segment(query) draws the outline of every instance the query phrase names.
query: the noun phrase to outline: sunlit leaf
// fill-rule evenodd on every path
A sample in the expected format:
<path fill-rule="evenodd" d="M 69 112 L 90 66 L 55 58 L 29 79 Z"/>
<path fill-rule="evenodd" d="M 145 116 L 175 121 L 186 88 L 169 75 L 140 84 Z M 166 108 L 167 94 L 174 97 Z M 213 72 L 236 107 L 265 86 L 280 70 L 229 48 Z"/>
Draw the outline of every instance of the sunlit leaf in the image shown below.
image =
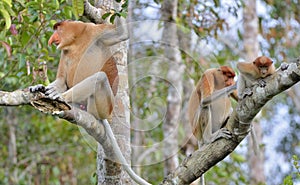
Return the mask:
<path fill-rule="evenodd" d="M 3 2 L 9 6 L 11 7 L 12 5 L 12 1 L 10 0 L 2 0 L 2 2 Z"/>
<path fill-rule="evenodd" d="M 10 28 L 11 24 L 11 19 L 9 13 L 4 9 L 0 9 L 0 11 L 3 16 L 5 20 L 5 29 L 8 30 Z"/>
<path fill-rule="evenodd" d="M 84 1 L 82 0 L 72 0 L 72 5 L 75 16 L 82 16 L 84 12 Z"/>

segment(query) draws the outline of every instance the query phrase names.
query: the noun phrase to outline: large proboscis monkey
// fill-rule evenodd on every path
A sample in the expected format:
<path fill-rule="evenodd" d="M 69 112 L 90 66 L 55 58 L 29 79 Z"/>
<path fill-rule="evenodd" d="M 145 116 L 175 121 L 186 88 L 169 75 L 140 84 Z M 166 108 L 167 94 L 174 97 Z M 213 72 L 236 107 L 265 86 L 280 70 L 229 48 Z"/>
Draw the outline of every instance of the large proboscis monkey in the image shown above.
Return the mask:
<path fill-rule="evenodd" d="M 230 96 L 231 96 L 236 100 L 238 99 L 234 81 L 235 73 L 232 68 L 226 66 L 222 66 L 219 68 L 214 68 L 206 70 L 197 84 L 195 89 L 192 93 L 189 102 L 189 121 L 191 124 L 194 136 L 198 139 L 198 143 L 199 147 L 212 142 L 220 138 L 231 138 L 231 133 L 224 127 L 229 117 L 232 110 Z M 201 180 L 204 185 L 204 176 L 203 174 Z M 223 91 L 223 89 L 230 86 L 227 91 Z M 218 91 L 222 92 L 217 95 L 213 94 Z"/>
<path fill-rule="evenodd" d="M 256 83 L 257 83 L 262 87 L 266 86 L 266 82 L 262 79 L 268 76 L 273 74 L 275 71 L 275 67 L 272 60 L 269 58 L 265 56 L 261 56 L 257 58 L 252 62 L 240 62 L 236 65 L 240 73 L 237 85 L 238 95 L 239 99 L 243 99 L 247 96 L 252 95 L 253 92 L 249 89 L 252 86 Z"/>
<path fill-rule="evenodd" d="M 48 41 L 49 46 L 54 43 L 58 49 L 62 50 L 59 65 L 57 72 L 56 80 L 51 83 L 46 87 L 40 85 L 34 86 L 29 89 L 33 92 L 38 91 L 44 91 L 46 95 L 53 99 L 61 98 L 67 102 L 78 104 L 82 107 L 86 107 L 87 111 L 98 119 L 102 119 L 105 126 L 109 138 L 111 138 L 112 145 L 117 158 L 131 177 L 140 184 L 149 184 L 134 173 L 123 156 L 111 131 L 106 119 L 111 119 L 111 115 L 114 105 L 114 97 L 117 93 L 118 81 L 118 70 L 114 59 L 110 50 L 111 46 L 127 39 L 128 35 L 124 18 L 117 18 L 118 27 L 108 24 L 101 24 L 85 23 L 78 21 L 65 21 L 57 23 L 53 26 L 55 31 Z"/>

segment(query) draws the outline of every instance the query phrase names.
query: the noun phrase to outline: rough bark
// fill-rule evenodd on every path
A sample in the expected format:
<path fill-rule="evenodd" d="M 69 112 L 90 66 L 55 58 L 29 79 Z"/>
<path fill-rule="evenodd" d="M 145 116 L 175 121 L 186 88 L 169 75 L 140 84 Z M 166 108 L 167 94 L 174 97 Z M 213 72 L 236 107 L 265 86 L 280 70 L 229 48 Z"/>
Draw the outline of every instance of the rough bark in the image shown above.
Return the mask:
<path fill-rule="evenodd" d="M 199 177 L 205 172 L 220 161 L 222 160 L 234 150 L 238 145 L 248 134 L 250 130 L 251 122 L 255 116 L 268 101 L 274 96 L 293 86 L 296 83 L 300 81 L 300 69 L 299 65 L 300 59 L 298 59 L 296 63 L 289 64 L 288 68 L 279 69 L 276 73 L 266 79 L 267 84 L 265 88 L 263 88 L 256 86 L 252 87 L 253 95 L 240 101 L 230 117 L 226 126 L 227 129 L 231 132 L 233 137 L 230 139 L 220 139 L 203 147 L 201 150 L 198 150 L 184 160 L 176 170 L 167 176 L 161 184 L 178 184 L 178 185 L 191 183 Z"/>
<path fill-rule="evenodd" d="M 243 10 L 243 16 L 244 22 L 243 20 L 244 34 L 243 33 L 244 41 L 244 45 L 246 57 L 246 61 L 253 61 L 257 57 L 259 53 L 258 32 L 258 19 L 256 11 L 256 0 L 246 0 Z M 263 135 L 263 131 L 261 125 L 258 123 L 255 124 L 251 124 L 254 126 L 252 128 L 255 133 L 256 137 L 257 138 L 249 137 L 248 148 L 248 163 L 250 174 L 250 184 L 253 185 L 263 183 L 265 183 L 266 178 L 264 172 L 264 151 L 262 147 L 255 155 L 253 149 L 258 146 L 254 146 L 262 143 Z M 256 138 L 256 143 L 252 140 Z"/>
<path fill-rule="evenodd" d="M 16 168 L 13 167 L 17 164 L 17 155 L 16 136 L 16 129 L 17 123 L 16 112 L 12 110 L 12 108 L 11 107 L 7 107 L 5 110 L 6 114 L 5 119 L 5 121 L 8 125 L 8 134 L 9 138 L 8 147 L 8 159 L 9 171 L 7 172 L 9 177 L 9 184 L 12 185 L 16 185 L 16 184 L 18 181 L 18 172 Z"/>
<path fill-rule="evenodd" d="M 119 82 L 118 93 L 115 99 L 115 104 L 111 126 L 121 150 L 127 161 L 130 165 L 130 155 L 131 151 L 130 142 L 130 133 L 129 100 L 129 96 L 127 91 L 128 87 L 127 62 L 127 49 L 126 42 L 121 42 L 123 43 L 118 44 L 111 48 L 114 54 L 115 60 L 116 58 L 119 75 Z M 116 159 L 112 158 L 113 154 L 112 151 L 103 150 L 106 155 L 105 161 L 100 155 L 102 154 L 98 153 L 98 157 L 97 166 L 99 166 L 98 177 L 99 179 L 98 184 L 100 184 L 103 179 L 100 175 L 103 175 L 103 171 L 105 168 L 106 173 L 104 182 L 107 184 L 132 184 L 130 177 L 121 169 L 121 165 L 116 162 Z M 85 15 L 86 15 L 97 23 L 107 22 L 108 19 L 102 21 L 102 15 L 112 9 L 119 9 L 118 5 L 113 2 L 113 0 L 107 0 L 102 2 L 102 5 L 98 3 L 97 6 L 98 8 L 93 7 L 88 1 L 85 1 Z M 106 167 L 100 168 L 103 164 L 98 164 L 105 162 Z M 102 150 L 100 147 L 98 150 L 100 153 Z"/>
<path fill-rule="evenodd" d="M 168 72 L 167 77 L 171 85 L 168 90 L 167 105 L 167 109 L 166 118 L 163 124 L 163 131 L 165 140 L 163 149 L 164 149 L 163 153 L 165 161 L 164 162 L 164 174 L 167 175 L 177 167 L 179 163 L 178 158 L 177 151 L 178 153 L 177 131 L 180 115 L 182 87 L 182 79 L 184 67 L 181 61 L 181 57 L 180 52 L 178 46 L 177 27 L 175 21 L 177 13 L 177 0 L 166 0 L 163 1 L 161 10 L 162 14 L 162 19 L 164 22 L 164 28 L 162 38 L 162 42 L 166 45 L 164 49 L 164 55 L 166 59 L 169 64 L 169 68 Z"/>

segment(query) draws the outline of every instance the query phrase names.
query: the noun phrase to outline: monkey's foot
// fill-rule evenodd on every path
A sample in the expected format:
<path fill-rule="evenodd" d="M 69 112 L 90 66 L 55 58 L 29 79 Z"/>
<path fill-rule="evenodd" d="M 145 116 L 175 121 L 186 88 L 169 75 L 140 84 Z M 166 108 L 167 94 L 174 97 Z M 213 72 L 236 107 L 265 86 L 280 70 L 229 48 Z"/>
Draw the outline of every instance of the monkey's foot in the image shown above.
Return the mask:
<path fill-rule="evenodd" d="M 284 63 L 282 63 L 280 67 L 282 71 L 284 71 L 288 69 L 289 65 L 290 64 Z"/>
<path fill-rule="evenodd" d="M 229 139 L 232 138 L 232 135 L 230 131 L 225 128 L 222 128 L 220 129 L 213 134 L 213 137 L 211 142 L 215 142 L 217 140 L 221 138 Z"/>
<path fill-rule="evenodd" d="M 258 83 L 260 87 L 265 87 L 267 83 L 262 79 L 258 79 Z"/>
<path fill-rule="evenodd" d="M 250 96 L 253 94 L 253 90 L 252 92 L 251 88 L 245 88 L 245 90 L 244 90 L 242 98 L 244 99 L 245 97 Z"/>
<path fill-rule="evenodd" d="M 46 92 L 45 93 L 46 96 L 53 100 L 59 100 L 63 101 L 64 99 L 62 96 L 61 92 L 60 94 L 59 92 L 55 86 L 47 86 L 45 89 Z"/>

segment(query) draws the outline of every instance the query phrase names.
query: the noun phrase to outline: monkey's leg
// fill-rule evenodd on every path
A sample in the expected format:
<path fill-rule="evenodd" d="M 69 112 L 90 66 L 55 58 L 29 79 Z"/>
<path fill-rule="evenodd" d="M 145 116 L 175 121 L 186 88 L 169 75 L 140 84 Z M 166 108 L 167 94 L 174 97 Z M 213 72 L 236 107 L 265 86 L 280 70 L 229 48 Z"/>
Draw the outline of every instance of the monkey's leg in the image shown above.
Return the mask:
<path fill-rule="evenodd" d="M 243 99 L 248 96 L 251 96 L 253 93 L 254 92 L 250 89 L 252 88 L 248 88 L 248 87 L 244 89 L 242 99 Z"/>
<path fill-rule="evenodd" d="M 224 138 L 228 139 L 232 138 L 231 132 L 225 128 L 221 128 L 212 134 L 212 124 L 218 124 L 212 122 L 211 116 L 209 116 L 209 120 L 203 134 L 203 140 L 205 144 L 208 144 L 213 142 L 217 140 L 217 139 Z M 212 114 L 210 113 L 209 113 L 210 115 Z M 209 112 L 211 112 L 210 110 Z"/>
<path fill-rule="evenodd" d="M 98 119 L 105 119 L 109 118 L 113 108 L 114 104 L 114 96 L 112 91 L 107 77 L 104 72 L 98 72 L 85 79 L 67 91 L 62 94 L 64 100 L 68 102 L 79 103 L 86 100 L 88 100 L 87 111 L 92 114 Z"/>

